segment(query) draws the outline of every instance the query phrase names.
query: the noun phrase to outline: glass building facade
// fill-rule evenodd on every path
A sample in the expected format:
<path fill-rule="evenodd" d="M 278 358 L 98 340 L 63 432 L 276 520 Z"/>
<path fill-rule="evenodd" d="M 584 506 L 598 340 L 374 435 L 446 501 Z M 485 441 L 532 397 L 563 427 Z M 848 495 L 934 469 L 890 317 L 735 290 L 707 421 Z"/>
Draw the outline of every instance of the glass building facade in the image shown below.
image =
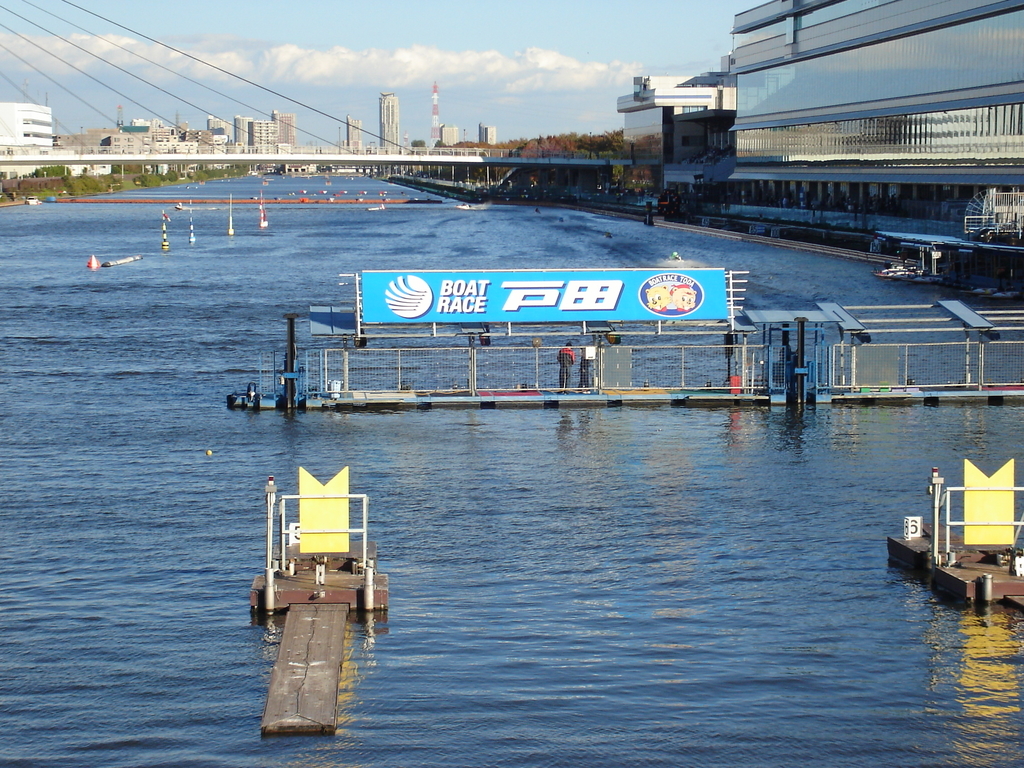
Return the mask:
<path fill-rule="evenodd" d="M 783 113 L 844 107 L 857 110 L 858 105 L 876 104 L 880 101 L 932 95 L 950 99 L 954 92 L 1008 84 L 1024 85 L 1024 11 L 1017 11 L 956 26 L 938 29 L 918 35 L 891 40 L 738 76 L 737 109 L 743 120 L 768 115 L 779 117 Z"/>
<path fill-rule="evenodd" d="M 934 200 L 949 184 L 957 194 L 971 194 L 988 185 L 1024 185 L 1024 2 L 992 2 L 988 0 L 846 0 L 825 5 L 818 0 L 773 0 L 737 16 L 734 57 L 737 80 L 737 117 L 734 131 L 738 165 L 732 179 L 744 184 L 738 191 L 750 192 L 758 179 L 788 188 L 789 184 L 844 183 L 866 196 L 872 185 L 899 185 L 901 195 Z"/>

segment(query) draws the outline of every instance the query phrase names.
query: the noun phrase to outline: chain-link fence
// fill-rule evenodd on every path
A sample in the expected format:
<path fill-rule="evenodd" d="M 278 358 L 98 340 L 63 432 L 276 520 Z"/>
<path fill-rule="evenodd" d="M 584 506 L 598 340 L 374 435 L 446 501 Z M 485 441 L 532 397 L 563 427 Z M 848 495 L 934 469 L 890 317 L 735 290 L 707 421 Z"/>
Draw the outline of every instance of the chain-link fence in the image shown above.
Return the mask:
<path fill-rule="evenodd" d="M 350 348 L 309 351 L 306 360 L 306 389 L 310 393 L 425 391 L 498 391 L 605 388 L 610 389 L 728 389 L 732 391 L 752 391 L 763 384 L 763 355 L 760 348 L 739 345 L 643 346 L 614 346 L 573 347 L 574 360 L 571 365 L 560 364 L 557 347 L 495 347 L 387 349 Z"/>
<path fill-rule="evenodd" d="M 832 348 L 832 388 L 837 391 L 892 387 L 963 388 L 979 388 L 983 386 L 1018 386 L 1024 383 L 1024 342 L 963 341 L 948 343 L 838 345 Z"/>

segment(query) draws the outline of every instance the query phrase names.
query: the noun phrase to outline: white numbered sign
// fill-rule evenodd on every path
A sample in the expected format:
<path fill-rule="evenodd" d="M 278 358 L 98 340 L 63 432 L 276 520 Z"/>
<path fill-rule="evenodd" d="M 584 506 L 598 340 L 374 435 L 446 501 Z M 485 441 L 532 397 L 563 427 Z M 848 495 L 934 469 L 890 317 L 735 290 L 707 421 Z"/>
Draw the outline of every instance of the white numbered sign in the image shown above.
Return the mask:
<path fill-rule="evenodd" d="M 904 518 L 903 535 L 904 539 L 920 538 L 923 534 L 923 517 L 919 516 L 908 516 Z"/>

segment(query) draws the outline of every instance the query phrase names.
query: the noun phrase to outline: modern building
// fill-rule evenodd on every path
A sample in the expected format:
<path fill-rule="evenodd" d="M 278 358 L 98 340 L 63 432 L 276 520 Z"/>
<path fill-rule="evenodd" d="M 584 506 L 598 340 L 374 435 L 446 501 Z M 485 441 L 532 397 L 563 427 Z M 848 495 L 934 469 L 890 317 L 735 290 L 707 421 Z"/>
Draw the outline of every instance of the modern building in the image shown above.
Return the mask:
<path fill-rule="evenodd" d="M 735 16 L 732 70 L 737 76 L 736 167 L 731 184 L 732 201 L 925 217 L 962 215 L 966 202 L 988 186 L 1024 186 L 1024 3 L 974 0 L 772 0 Z M 957 212 L 951 200 L 964 204 Z"/>
<path fill-rule="evenodd" d="M 252 128 L 253 118 L 235 115 L 234 120 L 234 141 L 236 145 L 248 146 L 253 144 L 252 137 Z"/>
<path fill-rule="evenodd" d="M 481 123 L 478 125 L 478 142 L 484 144 L 492 145 L 497 143 L 497 129 L 493 126 L 487 126 Z"/>
<path fill-rule="evenodd" d="M 272 121 L 277 124 L 278 143 L 292 146 L 296 146 L 296 115 L 293 113 L 284 113 L 273 110 L 271 114 Z"/>
<path fill-rule="evenodd" d="M 0 103 L 0 146 L 11 147 L 53 147 L 53 124 L 51 108 L 31 103 Z"/>
<path fill-rule="evenodd" d="M 346 146 L 350 151 L 357 152 L 361 151 L 362 147 L 362 121 L 353 118 L 349 115 L 346 115 L 346 124 L 347 128 L 346 141 Z"/>
<path fill-rule="evenodd" d="M 207 129 L 213 136 L 225 136 L 228 143 L 233 143 L 234 127 L 232 123 L 216 118 L 208 114 L 207 123 Z"/>
<path fill-rule="evenodd" d="M 399 122 L 399 104 L 397 96 L 393 93 L 381 93 L 379 103 L 379 117 L 381 149 L 386 154 L 396 154 L 401 152 L 401 136 Z"/>
<path fill-rule="evenodd" d="M 270 149 L 275 147 L 279 144 L 278 125 L 276 121 L 272 120 L 253 120 L 251 124 L 251 146 Z"/>
<path fill-rule="evenodd" d="M 728 73 L 710 72 L 694 77 L 652 76 L 634 77 L 634 93 L 618 98 L 617 111 L 624 116 L 624 144 L 634 165 L 626 170 L 623 184 L 658 191 L 667 186 L 703 182 L 704 163 L 699 161 L 705 158 L 712 161 L 728 155 L 732 138 L 730 132 L 735 114 L 736 90 L 734 80 Z M 719 167 L 717 162 L 711 162 L 725 180 L 732 167 Z"/>
<path fill-rule="evenodd" d="M 459 143 L 460 139 L 459 128 L 455 125 L 441 124 L 441 136 L 440 141 L 442 146 L 452 146 Z"/>

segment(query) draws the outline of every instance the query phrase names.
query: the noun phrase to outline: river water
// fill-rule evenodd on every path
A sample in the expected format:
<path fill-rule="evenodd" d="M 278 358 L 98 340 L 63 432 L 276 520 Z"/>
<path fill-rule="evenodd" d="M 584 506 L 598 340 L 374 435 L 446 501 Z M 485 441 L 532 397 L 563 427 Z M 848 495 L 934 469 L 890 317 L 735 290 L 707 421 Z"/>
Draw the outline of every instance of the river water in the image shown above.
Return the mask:
<path fill-rule="evenodd" d="M 691 265 L 751 270 L 748 303 L 762 308 L 799 309 L 826 299 L 850 305 L 933 301 L 933 288 L 877 282 L 866 265 L 652 228 L 585 213 L 505 207 L 462 213 L 452 205 L 269 207 L 270 229 L 258 231 L 254 206 L 236 206 L 230 240 L 223 206 L 198 206 L 192 213 L 197 242 L 188 246 L 188 213 L 170 209 L 179 198 L 288 194 L 323 180 L 243 180 L 137 194 L 167 197 L 169 252 L 161 254 L 159 205 L 48 205 L 0 210 L 4 494 L 0 580 L 0 764 L 7 766 L 786 766 L 1004 766 L 1024 764 L 1024 718 L 1020 711 L 1022 623 L 1014 612 L 969 610 L 939 598 L 913 576 L 887 565 L 884 537 L 901 532 L 903 514 L 927 514 L 925 487 L 931 466 L 958 480 L 963 457 L 990 471 L 1019 452 L 1021 408 L 988 406 L 712 410 L 671 408 L 256 414 L 226 410 L 224 397 L 250 380 L 258 351 L 283 348 L 284 313 L 338 301 L 338 273 L 365 269 L 655 267 L 674 250 Z M 262 566 L 262 488 L 268 474 L 293 493 L 299 465 L 324 480 L 351 465 L 353 491 L 371 495 L 371 524 L 392 589 L 389 620 L 354 626 L 340 706 L 343 727 L 336 737 L 261 739 L 258 726 L 279 630 L 250 623 L 247 588 Z M 103 261 L 142 253 L 144 260 L 112 269 L 86 270 L 90 253 Z M 377 194 L 381 182 L 333 180 L 332 191 Z"/>

